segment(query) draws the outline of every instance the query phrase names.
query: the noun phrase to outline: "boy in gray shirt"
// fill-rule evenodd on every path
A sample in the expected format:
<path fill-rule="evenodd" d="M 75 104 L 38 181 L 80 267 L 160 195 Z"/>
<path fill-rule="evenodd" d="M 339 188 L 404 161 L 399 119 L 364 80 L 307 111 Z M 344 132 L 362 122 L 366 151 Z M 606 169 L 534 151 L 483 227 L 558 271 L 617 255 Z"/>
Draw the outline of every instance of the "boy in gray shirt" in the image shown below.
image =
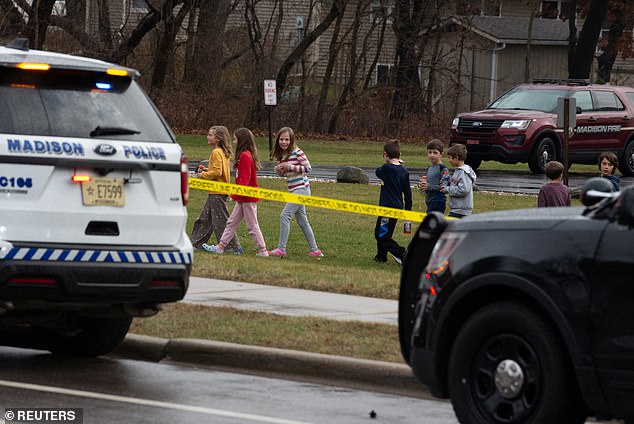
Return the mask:
<path fill-rule="evenodd" d="M 467 155 L 467 150 L 465 145 L 461 144 L 455 144 L 448 148 L 447 154 L 449 163 L 456 169 L 450 179 L 450 183 L 446 191 L 449 196 L 449 202 L 450 212 L 448 216 L 452 217 L 461 218 L 465 216 L 471 215 L 473 208 L 473 184 L 477 178 L 474 170 L 468 165 L 464 163 Z M 444 186 L 442 191 L 445 191 Z"/>

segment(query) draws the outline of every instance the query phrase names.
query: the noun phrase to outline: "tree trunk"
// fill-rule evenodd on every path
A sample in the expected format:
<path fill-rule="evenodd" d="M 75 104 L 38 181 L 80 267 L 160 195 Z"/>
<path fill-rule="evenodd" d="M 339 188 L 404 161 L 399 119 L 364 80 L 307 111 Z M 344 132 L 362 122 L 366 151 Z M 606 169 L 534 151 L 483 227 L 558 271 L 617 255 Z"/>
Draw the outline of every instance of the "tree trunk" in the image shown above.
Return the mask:
<path fill-rule="evenodd" d="M 177 33 L 179 32 L 182 23 L 189 12 L 190 3 L 185 1 L 175 17 L 173 14 L 174 5 L 171 0 L 165 3 L 162 10 L 162 15 L 165 17 L 163 23 L 164 23 L 163 32 L 160 38 L 155 57 L 154 67 L 151 82 L 151 90 L 160 89 L 163 87 L 170 63 L 172 63 L 174 51 L 174 45 Z"/>
<path fill-rule="evenodd" d="M 626 19 L 625 14 L 627 5 L 622 0 L 617 2 L 610 10 L 613 19 L 611 24 L 607 41 L 603 49 L 603 53 L 597 57 L 598 70 L 597 71 L 597 83 L 606 83 L 610 82 L 612 68 L 617 57 L 619 49 L 619 43 L 627 44 L 632 42 L 632 37 L 631 32 L 627 33 L 624 40 L 623 34 L 626 27 Z"/>
<path fill-rule="evenodd" d="M 201 0 L 200 5 L 194 51 L 191 60 L 186 65 L 184 79 L 201 87 L 208 87 L 215 86 L 220 80 L 224 48 L 223 50 L 225 28 L 231 8 L 231 0 Z"/>
<path fill-rule="evenodd" d="M 29 39 L 30 48 L 37 49 L 41 49 L 44 44 L 46 37 L 47 29 L 49 25 L 52 12 L 55 0 L 34 0 L 26 27 L 25 26 L 24 36 Z"/>
<path fill-rule="evenodd" d="M 570 78 L 577 79 L 585 79 L 589 78 L 590 72 L 598 38 L 600 34 L 601 28 L 606 15 L 609 0 L 592 0 L 575 49 L 572 58 L 572 62 L 569 67 L 570 73 Z"/>
<path fill-rule="evenodd" d="M 313 130 L 316 132 L 321 132 L 325 130 L 324 125 L 324 115 L 333 72 L 342 44 L 338 42 L 343 18 L 343 12 L 337 17 L 328 52 L 328 60 L 318 99 L 318 103 L 315 116 Z"/>
<path fill-rule="evenodd" d="M 395 72 L 395 86 L 389 118 L 390 122 L 388 131 L 397 135 L 400 124 L 406 113 L 415 110 L 421 88 L 418 70 L 423 49 L 418 50 L 417 46 L 424 16 L 425 5 L 423 0 L 395 0 L 396 15 L 393 26 L 397 40 L 397 45 L 396 49 L 397 61 Z"/>
<path fill-rule="evenodd" d="M 322 22 L 302 39 L 285 60 L 280 67 L 277 74 L 277 88 L 281 93 L 284 90 L 288 76 L 294 64 L 299 60 L 314 41 L 329 28 L 334 21 L 342 12 L 345 8 L 346 0 L 333 0 L 330 10 Z"/>

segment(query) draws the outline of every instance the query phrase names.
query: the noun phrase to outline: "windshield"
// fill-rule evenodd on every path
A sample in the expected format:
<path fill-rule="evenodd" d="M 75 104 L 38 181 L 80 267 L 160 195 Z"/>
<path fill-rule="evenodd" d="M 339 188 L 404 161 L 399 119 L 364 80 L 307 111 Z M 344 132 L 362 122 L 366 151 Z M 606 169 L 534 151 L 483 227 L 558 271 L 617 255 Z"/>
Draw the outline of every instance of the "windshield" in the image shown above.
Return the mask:
<path fill-rule="evenodd" d="M 135 81 L 127 77 L 111 77 L 101 73 L 87 73 L 75 72 L 64 75 L 60 72 L 51 72 L 35 75 L 5 68 L 0 70 L 0 133 L 60 137 L 89 137 L 149 142 L 173 142 L 171 134 L 149 99 Z"/>
<path fill-rule="evenodd" d="M 525 110 L 535 110 L 550 113 L 554 113 L 557 107 L 557 98 L 564 97 L 568 94 L 568 90 L 538 89 L 518 88 L 508 91 L 488 106 L 488 109 L 502 109 Z"/>

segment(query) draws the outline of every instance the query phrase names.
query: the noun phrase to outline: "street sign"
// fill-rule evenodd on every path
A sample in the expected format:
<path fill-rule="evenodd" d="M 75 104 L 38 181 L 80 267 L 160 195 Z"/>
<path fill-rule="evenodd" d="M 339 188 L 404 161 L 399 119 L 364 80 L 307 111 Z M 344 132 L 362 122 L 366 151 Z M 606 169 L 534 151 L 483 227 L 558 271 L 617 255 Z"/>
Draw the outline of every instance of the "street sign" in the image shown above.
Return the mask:
<path fill-rule="evenodd" d="M 556 114 L 557 112 L 557 128 L 572 128 L 576 127 L 576 98 L 572 97 L 568 98 L 568 102 L 565 102 L 566 98 L 560 97 L 556 100 L 558 100 Z M 567 112 L 568 121 L 567 125 L 564 124 L 564 120 Z M 569 103 L 566 106 L 565 103 Z"/>
<path fill-rule="evenodd" d="M 277 103 L 276 80 L 264 80 L 264 99 L 265 105 L 270 106 L 275 106 Z"/>

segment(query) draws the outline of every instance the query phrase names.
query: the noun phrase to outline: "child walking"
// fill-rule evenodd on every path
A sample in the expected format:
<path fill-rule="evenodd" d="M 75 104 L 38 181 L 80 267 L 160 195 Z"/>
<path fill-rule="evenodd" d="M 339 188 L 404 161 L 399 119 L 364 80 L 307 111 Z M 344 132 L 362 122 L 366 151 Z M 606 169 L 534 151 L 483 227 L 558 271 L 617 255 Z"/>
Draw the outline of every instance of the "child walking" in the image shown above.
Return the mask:
<path fill-rule="evenodd" d="M 601 174 L 601 177 L 609 179 L 613 185 L 615 193 L 616 192 L 620 191 L 620 179 L 615 173 L 618 166 L 618 159 L 617 155 L 613 152 L 608 151 L 600 153 L 598 160 L 599 169 Z"/>
<path fill-rule="evenodd" d="M 199 217 L 195 220 L 190 238 L 193 245 L 196 249 L 202 249 L 207 242 L 213 233 L 219 241 L 225 229 L 229 214 L 227 208 L 227 195 L 210 191 Z M 201 166 L 197 176 L 199 178 L 226 183 L 230 183 L 230 162 L 231 152 L 229 130 L 224 126 L 213 126 L 208 130 L 207 143 L 212 149 L 207 168 Z M 234 252 L 241 255 L 242 249 L 236 234 L 226 247 Z"/>
<path fill-rule="evenodd" d="M 287 178 L 287 186 L 290 193 L 311 196 L 310 185 L 307 174 L 312 168 L 306 155 L 295 143 L 294 131 L 289 127 L 283 127 L 277 132 L 276 143 L 272 155 L 274 159 L 280 161 L 275 167 L 276 174 Z M 286 257 L 286 247 L 290 231 L 291 220 L 295 217 L 299 226 L 302 231 L 310 249 L 309 256 L 319 258 L 324 256 L 316 243 L 313 231 L 307 217 L 305 205 L 293 203 L 286 203 L 281 213 L 280 220 L 280 235 L 277 248 L 268 252 L 270 256 Z"/>
<path fill-rule="evenodd" d="M 465 145 L 461 144 L 455 144 L 449 147 L 447 154 L 449 162 L 455 169 L 450 179 L 448 188 L 443 187 L 442 191 L 446 192 L 449 196 L 449 203 L 450 211 L 448 216 L 457 218 L 461 218 L 472 214 L 473 206 L 473 184 L 476 179 L 476 173 L 469 165 L 465 164 L 467 153 L 467 149 Z"/>
<path fill-rule="evenodd" d="M 538 207 L 558 207 L 571 206 L 571 196 L 569 188 L 560 182 L 563 174 L 564 166 L 561 162 L 555 161 L 550 161 L 545 164 L 545 173 L 549 181 L 541 187 L 538 196 Z"/>
<path fill-rule="evenodd" d="M 425 201 L 427 206 L 427 213 L 434 211 L 440 212 L 444 214 L 446 207 L 446 194 L 441 191 L 443 175 L 448 174 L 448 168 L 441 162 L 444 145 L 442 141 L 438 139 L 432 139 L 427 145 L 427 156 L 431 164 L 428 168 L 426 178 L 419 182 L 419 189 L 425 191 L 426 195 Z"/>
<path fill-rule="evenodd" d="M 402 164 L 400 160 L 400 146 L 397 140 L 391 140 L 384 144 L 383 158 L 385 163 L 376 169 L 375 174 L 381 181 L 379 206 L 408 210 L 412 210 L 412 196 L 408 170 Z M 386 262 L 388 252 L 400 266 L 404 258 L 406 249 L 398 244 L 392 237 L 397 220 L 396 218 L 378 217 L 375 226 L 375 238 L 377 242 L 377 253 L 373 259 L 378 262 Z"/>
<path fill-rule="evenodd" d="M 218 245 L 209 245 L 203 244 L 203 250 L 219 254 L 223 254 L 226 248 L 235 235 L 239 224 L 244 220 L 258 251 L 256 256 L 269 256 L 262 233 L 260 229 L 257 217 L 257 206 L 258 198 L 243 196 L 233 194 L 232 198 L 237 202 L 228 220 Z M 234 134 L 234 143 L 236 143 L 236 154 L 237 160 L 233 167 L 237 170 L 235 180 L 236 184 L 245 186 L 258 187 L 256 171 L 261 167 L 252 131 L 246 128 L 239 128 Z"/>

